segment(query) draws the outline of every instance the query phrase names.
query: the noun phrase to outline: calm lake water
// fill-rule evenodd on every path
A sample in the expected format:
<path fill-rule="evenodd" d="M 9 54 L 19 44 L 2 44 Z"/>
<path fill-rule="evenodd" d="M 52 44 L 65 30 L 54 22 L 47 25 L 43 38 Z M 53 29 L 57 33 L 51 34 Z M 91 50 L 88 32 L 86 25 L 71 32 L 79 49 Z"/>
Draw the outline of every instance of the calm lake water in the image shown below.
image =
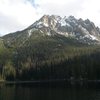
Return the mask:
<path fill-rule="evenodd" d="M 61 87 L 37 87 L 30 85 L 32 86 L 28 85 L 30 86 L 26 85 L 28 86 L 18 85 L 0 85 L 0 100 L 100 100 L 100 89 L 94 88 L 90 89 L 92 88 L 82 88 L 66 87 L 67 88 Z"/>

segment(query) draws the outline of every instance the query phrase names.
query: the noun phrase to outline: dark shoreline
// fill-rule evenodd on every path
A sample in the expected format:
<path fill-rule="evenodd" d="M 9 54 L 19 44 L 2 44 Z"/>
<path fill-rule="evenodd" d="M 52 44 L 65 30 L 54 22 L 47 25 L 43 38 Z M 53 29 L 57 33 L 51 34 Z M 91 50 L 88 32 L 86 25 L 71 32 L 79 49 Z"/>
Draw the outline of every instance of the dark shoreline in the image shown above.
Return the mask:
<path fill-rule="evenodd" d="M 100 80 L 71 80 L 61 79 L 58 79 L 54 80 L 44 80 L 30 81 L 8 81 L 2 80 L 1 79 L 0 84 L 11 85 L 18 85 L 25 86 L 26 84 L 26 86 L 30 85 L 31 86 L 40 86 L 45 87 L 48 86 L 46 87 L 50 86 L 51 87 L 52 86 L 57 87 L 55 86 L 60 87 L 60 86 L 63 87 L 67 87 L 71 86 L 80 87 L 90 87 L 94 88 L 92 87 L 100 88 Z"/>
<path fill-rule="evenodd" d="M 22 80 L 14 81 L 12 81 L 0 80 L 0 83 L 13 83 L 11 84 L 16 83 L 39 83 L 52 82 L 65 82 L 66 80 L 66 82 L 79 83 L 84 82 L 82 83 L 86 82 L 87 83 L 91 82 L 96 83 L 100 83 L 100 80 L 74 80 L 60 79 L 54 79 L 50 80 L 30 80 L 32 81 L 28 80 L 23 81 L 25 80 L 20 81 Z"/>

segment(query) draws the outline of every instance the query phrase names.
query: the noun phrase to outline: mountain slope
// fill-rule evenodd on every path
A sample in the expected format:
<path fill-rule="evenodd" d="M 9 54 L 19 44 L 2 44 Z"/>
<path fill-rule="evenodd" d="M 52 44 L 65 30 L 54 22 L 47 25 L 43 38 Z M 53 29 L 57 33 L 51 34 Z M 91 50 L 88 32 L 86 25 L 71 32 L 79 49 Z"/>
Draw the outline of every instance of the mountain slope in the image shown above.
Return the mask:
<path fill-rule="evenodd" d="M 66 17 L 62 18 L 59 16 L 54 15 L 50 16 L 48 15 L 44 15 L 44 16 L 30 26 L 24 30 L 22 31 L 10 34 L 7 35 L 3 37 L 6 42 L 10 45 L 11 44 L 15 44 L 13 45 L 18 44 L 19 46 L 21 41 L 22 44 L 26 41 L 31 37 L 35 37 L 34 38 L 41 36 L 54 36 L 61 35 L 67 37 L 76 39 L 78 42 L 88 44 L 96 44 L 100 42 L 100 29 L 94 25 L 94 23 L 87 19 L 88 20 L 77 19 L 73 17 L 75 16 L 69 16 L 67 19 Z"/>
<path fill-rule="evenodd" d="M 29 37 L 31 34 L 31 32 L 38 29 L 39 31 L 43 33 L 45 32 L 47 36 L 48 35 L 55 35 L 54 33 L 60 34 L 61 35 L 63 35 L 67 37 L 69 36 L 74 37 L 77 39 L 79 39 L 79 41 L 84 42 L 89 42 L 89 40 L 92 41 L 99 41 L 100 35 L 100 29 L 94 25 L 94 23 L 87 19 L 88 20 L 77 19 L 73 17 L 75 16 L 69 16 L 67 19 L 66 17 L 62 18 L 59 16 L 51 15 L 53 16 L 45 15 L 41 18 L 41 19 L 37 21 L 29 27 Z M 53 34 L 52 31 L 53 30 L 54 32 Z"/>
<path fill-rule="evenodd" d="M 0 38 L 0 48 L 3 52 L 3 54 L 0 50 L 0 65 L 1 71 L 0 73 L 3 78 L 7 80 L 36 80 L 57 79 L 62 79 L 64 78 L 69 79 L 73 77 L 77 79 L 81 77 L 83 78 L 87 78 L 91 79 L 94 74 L 94 79 L 97 78 L 96 76 L 98 75 L 98 78 L 100 78 L 99 72 L 98 72 L 99 68 L 94 66 L 99 66 L 100 54 L 99 56 L 100 50 L 99 44 L 100 42 L 100 29 L 94 25 L 94 23 L 87 19 L 88 20 L 77 19 L 72 16 L 62 18 L 59 16 L 51 15 L 53 16 L 45 15 L 44 16 L 30 26 L 24 30 L 9 34 L 4 36 Z M 95 58 L 97 57 L 98 59 Z"/>

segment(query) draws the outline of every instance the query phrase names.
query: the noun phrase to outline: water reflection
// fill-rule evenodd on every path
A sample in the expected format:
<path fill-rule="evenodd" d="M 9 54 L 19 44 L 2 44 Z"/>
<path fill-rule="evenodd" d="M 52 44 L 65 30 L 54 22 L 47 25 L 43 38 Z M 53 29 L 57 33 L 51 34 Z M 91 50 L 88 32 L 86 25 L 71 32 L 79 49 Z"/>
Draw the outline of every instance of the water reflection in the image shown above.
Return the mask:
<path fill-rule="evenodd" d="M 68 88 L 67 86 L 67 88 L 63 88 L 59 87 L 61 88 L 55 87 L 52 88 L 48 87 L 38 87 L 26 86 L 10 85 L 3 85 L 1 86 L 0 87 L 0 100 L 100 100 L 100 90 L 94 89 L 78 88 L 70 88 L 72 87 Z"/>

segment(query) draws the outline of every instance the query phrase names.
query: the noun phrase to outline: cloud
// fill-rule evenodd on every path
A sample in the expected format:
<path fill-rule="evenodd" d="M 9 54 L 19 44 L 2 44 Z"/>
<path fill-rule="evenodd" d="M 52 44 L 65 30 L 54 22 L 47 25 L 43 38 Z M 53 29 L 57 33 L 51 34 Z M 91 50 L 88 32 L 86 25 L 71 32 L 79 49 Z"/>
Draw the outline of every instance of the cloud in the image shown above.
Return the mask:
<path fill-rule="evenodd" d="M 14 20 L 16 19 L 10 16 L 6 16 L 5 14 L 1 13 L 0 14 L 0 32 L 2 32 L 1 35 L 4 33 L 7 33 L 11 30 L 17 30 L 15 29 L 19 28 L 19 24 L 21 24 L 16 20 Z M 20 25 L 20 27 L 21 27 L 21 26 Z"/>
<path fill-rule="evenodd" d="M 33 22 L 37 20 L 42 16 L 45 14 L 53 15 L 51 14 L 59 15 L 63 17 L 64 16 L 68 16 L 72 15 L 76 17 L 76 18 L 80 18 L 87 19 L 87 18 L 94 22 L 95 22 L 96 25 L 100 26 L 100 5 L 99 7 L 100 1 L 98 0 L 0 0 L 0 33 L 4 35 L 5 34 L 12 32 L 21 30 L 27 27 L 33 23 Z"/>
<path fill-rule="evenodd" d="M 27 0 L 0 0 L 0 32 L 1 36 L 3 34 L 7 34 L 7 33 L 16 31 L 21 30 L 32 24 L 35 20 L 39 18 L 39 16 L 40 16 L 38 12 L 39 12 L 37 8 L 35 7 L 37 6 L 33 6 L 31 2 Z"/>
<path fill-rule="evenodd" d="M 84 19 L 88 18 L 92 21 L 97 25 L 100 26 L 100 4 L 99 6 L 100 2 L 99 0 L 85 0 L 85 1 L 82 6 L 83 6 L 83 9 L 79 10 L 81 11 L 77 13 L 77 16 L 80 17 L 84 18 Z"/>
<path fill-rule="evenodd" d="M 36 0 L 36 2 L 34 3 L 38 4 L 41 9 L 42 9 L 43 13 L 52 14 L 57 14 L 63 16 L 67 15 L 65 16 L 74 15 L 72 14 L 76 15 L 78 11 L 80 11 L 82 8 L 82 2 L 83 4 L 84 0 L 58 0 L 60 1 L 56 0 L 47 0 L 49 1 L 45 0 Z"/>
<path fill-rule="evenodd" d="M 100 5 L 99 7 L 100 1 L 98 0 L 35 0 L 36 2 L 42 10 L 43 14 L 55 14 L 63 16 L 66 15 L 64 16 L 68 16 L 72 15 L 76 17 L 76 18 L 80 18 L 87 19 L 87 18 L 94 22 L 95 22 L 96 25 L 100 26 Z"/>

